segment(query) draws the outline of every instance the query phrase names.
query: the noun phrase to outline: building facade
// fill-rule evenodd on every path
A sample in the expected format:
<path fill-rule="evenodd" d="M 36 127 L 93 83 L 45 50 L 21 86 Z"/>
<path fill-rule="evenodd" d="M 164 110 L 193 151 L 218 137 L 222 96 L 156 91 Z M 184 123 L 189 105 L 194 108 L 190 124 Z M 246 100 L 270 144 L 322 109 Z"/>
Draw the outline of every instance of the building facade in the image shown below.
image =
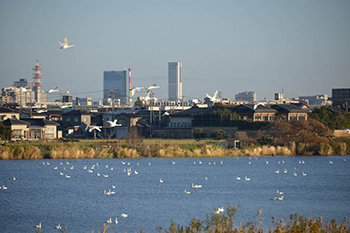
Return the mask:
<path fill-rule="evenodd" d="M 128 88 L 127 81 L 127 70 L 122 70 L 124 71 L 104 71 L 104 78 L 103 85 L 104 89 L 103 93 L 103 104 L 106 105 L 110 105 L 110 102 L 117 102 L 121 104 L 122 105 L 128 105 L 129 96 L 128 95 L 127 86 Z"/>
<path fill-rule="evenodd" d="M 178 101 L 183 99 L 182 86 L 182 63 L 180 62 L 169 62 L 168 65 L 168 95 L 169 101 Z"/>
<path fill-rule="evenodd" d="M 332 89 L 332 103 L 333 107 L 348 108 L 349 108 L 350 102 L 350 88 L 336 88 Z"/>
<path fill-rule="evenodd" d="M 235 96 L 235 100 L 238 101 L 244 101 L 255 102 L 256 100 L 256 92 L 250 91 L 246 92 L 241 92 L 236 94 Z"/>

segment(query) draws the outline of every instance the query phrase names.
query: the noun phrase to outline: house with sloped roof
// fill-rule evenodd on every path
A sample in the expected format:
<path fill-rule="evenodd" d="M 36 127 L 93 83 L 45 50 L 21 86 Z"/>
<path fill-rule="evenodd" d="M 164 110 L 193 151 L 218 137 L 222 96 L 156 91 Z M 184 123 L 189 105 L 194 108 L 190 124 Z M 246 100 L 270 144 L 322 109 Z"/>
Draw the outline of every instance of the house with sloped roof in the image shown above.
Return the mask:
<path fill-rule="evenodd" d="M 308 112 L 308 110 L 306 109 L 298 108 L 300 107 L 290 104 L 276 104 L 271 106 L 271 108 L 275 109 L 277 111 L 276 116 L 276 120 L 283 121 L 303 121 L 307 120 Z"/>
<path fill-rule="evenodd" d="M 40 119 L 28 118 L 26 119 L 20 119 L 22 120 L 14 119 L 8 119 L 2 122 L 5 126 L 9 126 L 12 131 L 11 140 L 28 140 L 49 139 L 56 139 L 62 137 L 61 133 L 59 133 L 58 129 L 59 123 L 51 121 L 44 119 Z"/>
<path fill-rule="evenodd" d="M 240 118 L 242 120 L 250 120 L 248 119 L 255 121 L 272 121 L 276 120 L 275 115 L 278 111 L 274 109 L 269 106 L 262 104 L 242 104 L 233 108 L 232 111 L 236 113 Z"/>
<path fill-rule="evenodd" d="M 20 113 L 17 111 L 9 108 L 1 107 L 0 108 L 0 121 L 2 121 L 8 119 L 20 119 Z"/>

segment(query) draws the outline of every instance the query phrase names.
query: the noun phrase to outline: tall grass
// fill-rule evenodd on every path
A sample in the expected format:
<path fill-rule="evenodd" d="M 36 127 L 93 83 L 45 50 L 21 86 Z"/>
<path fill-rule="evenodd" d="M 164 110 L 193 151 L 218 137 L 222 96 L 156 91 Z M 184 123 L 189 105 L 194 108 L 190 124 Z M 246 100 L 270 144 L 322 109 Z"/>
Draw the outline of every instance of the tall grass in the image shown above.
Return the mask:
<path fill-rule="evenodd" d="M 315 218 L 302 216 L 297 214 L 291 215 L 288 221 L 284 221 L 282 217 L 278 222 L 274 217 L 272 221 L 273 226 L 268 229 L 263 228 L 261 218 L 263 209 L 258 211 L 256 218 L 244 224 L 241 222 L 235 223 L 234 217 L 238 210 L 239 206 L 233 207 L 230 203 L 226 209 L 226 214 L 216 214 L 214 208 L 214 213 L 210 215 L 208 213 L 205 220 L 201 220 L 194 218 L 190 220 L 189 224 L 184 226 L 178 225 L 171 219 L 170 226 L 163 232 L 170 233 L 261 233 L 265 232 L 274 233 L 329 233 L 343 233 L 350 232 L 350 226 L 346 216 L 342 222 L 338 222 L 334 219 L 330 221 L 323 221 L 322 217 Z M 101 232 L 107 233 L 108 224 L 103 223 L 103 229 Z M 157 226 L 155 230 L 159 233 L 162 233 L 164 228 Z M 140 232 L 144 232 L 141 228 Z"/>

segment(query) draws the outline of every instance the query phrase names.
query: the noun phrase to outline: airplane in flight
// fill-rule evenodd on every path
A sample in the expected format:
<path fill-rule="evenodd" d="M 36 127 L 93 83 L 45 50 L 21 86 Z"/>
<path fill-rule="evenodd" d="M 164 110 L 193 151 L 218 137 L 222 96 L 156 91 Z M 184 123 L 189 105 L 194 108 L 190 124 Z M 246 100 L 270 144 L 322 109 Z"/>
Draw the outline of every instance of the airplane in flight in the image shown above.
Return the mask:
<path fill-rule="evenodd" d="M 155 84 L 152 85 L 146 88 L 147 91 L 151 91 L 149 90 L 160 88 L 160 86 L 158 86 Z"/>
<path fill-rule="evenodd" d="M 59 92 L 58 87 L 57 85 L 56 87 L 52 88 L 51 89 L 46 92 L 48 93 Z"/>
<path fill-rule="evenodd" d="M 213 102 L 220 100 L 217 98 L 218 92 L 219 91 L 216 91 L 213 96 L 211 96 L 207 94 L 206 93 L 207 99 L 208 97 L 210 101 Z"/>
<path fill-rule="evenodd" d="M 131 96 L 134 96 L 136 91 L 139 91 L 145 88 L 143 87 L 133 87 L 131 90 Z"/>
<path fill-rule="evenodd" d="M 75 47 L 75 45 L 68 45 L 68 40 L 66 36 L 64 43 L 58 42 L 60 45 L 61 47 L 59 48 L 63 50 L 73 47 Z"/>

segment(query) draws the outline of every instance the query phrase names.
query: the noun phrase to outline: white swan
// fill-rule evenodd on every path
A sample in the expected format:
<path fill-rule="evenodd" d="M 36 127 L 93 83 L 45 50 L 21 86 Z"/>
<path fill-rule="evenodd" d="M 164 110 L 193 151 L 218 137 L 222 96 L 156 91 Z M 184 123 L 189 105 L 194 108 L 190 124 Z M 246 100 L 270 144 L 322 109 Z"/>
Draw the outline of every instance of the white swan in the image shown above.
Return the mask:
<path fill-rule="evenodd" d="M 129 216 L 128 215 L 123 213 L 122 215 L 121 213 L 121 217 L 125 218 Z"/>
<path fill-rule="evenodd" d="M 163 183 L 164 182 L 161 178 L 160 181 L 160 183 Z"/>
<path fill-rule="evenodd" d="M 118 220 L 116 216 L 115 220 L 115 224 L 118 224 Z"/>
<path fill-rule="evenodd" d="M 307 174 L 303 172 L 302 171 L 302 176 L 307 176 Z"/>
<path fill-rule="evenodd" d="M 13 177 L 13 180 L 16 181 L 16 179 L 17 178 Z"/>
<path fill-rule="evenodd" d="M 284 196 L 282 196 L 280 197 L 276 198 L 281 201 L 284 200 Z"/>
<path fill-rule="evenodd" d="M 185 188 L 184 193 L 188 195 L 192 193 L 191 192 L 186 190 Z"/>
<path fill-rule="evenodd" d="M 192 188 L 199 189 L 197 188 L 202 188 L 202 185 L 195 185 L 193 182 L 192 184 Z"/>
<path fill-rule="evenodd" d="M 112 219 L 110 217 L 107 221 L 107 223 L 111 224 L 112 223 Z"/>
<path fill-rule="evenodd" d="M 35 226 L 36 228 L 41 229 L 42 227 L 41 222 L 39 222 L 39 224 Z"/>
<path fill-rule="evenodd" d="M 61 230 L 62 229 L 61 224 L 60 222 L 55 228 L 59 230 Z"/>
<path fill-rule="evenodd" d="M 112 188 L 115 189 L 117 187 L 114 185 L 112 185 Z"/>
<path fill-rule="evenodd" d="M 100 176 L 100 173 L 97 172 L 97 174 L 96 172 L 97 176 Z"/>
<path fill-rule="evenodd" d="M 277 174 L 281 173 L 280 172 L 279 169 L 276 171 L 274 172 Z"/>
<path fill-rule="evenodd" d="M 70 177 L 67 173 L 65 177 L 67 179 L 71 178 L 71 175 Z"/>
<path fill-rule="evenodd" d="M 104 178 L 108 178 L 110 176 L 108 175 L 103 175 Z"/>
<path fill-rule="evenodd" d="M 222 208 L 218 208 L 219 213 L 220 212 L 224 212 L 224 207 L 220 207 Z"/>
<path fill-rule="evenodd" d="M 134 171 L 135 175 L 138 175 L 138 172 L 136 170 Z"/>
<path fill-rule="evenodd" d="M 245 181 L 250 181 L 250 178 L 246 177 L 245 176 Z"/>
<path fill-rule="evenodd" d="M 236 177 L 237 180 L 241 180 L 241 177 Z"/>

